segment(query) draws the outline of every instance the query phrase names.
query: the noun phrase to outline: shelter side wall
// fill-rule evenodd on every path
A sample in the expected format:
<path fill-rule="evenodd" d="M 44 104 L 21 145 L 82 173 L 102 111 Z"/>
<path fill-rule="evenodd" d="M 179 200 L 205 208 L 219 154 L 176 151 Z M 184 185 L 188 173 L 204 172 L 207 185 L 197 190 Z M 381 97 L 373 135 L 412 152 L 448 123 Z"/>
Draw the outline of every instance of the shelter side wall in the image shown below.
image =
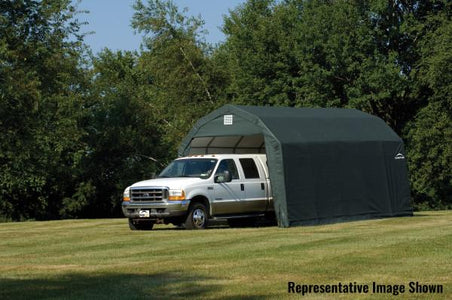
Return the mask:
<path fill-rule="evenodd" d="M 334 222 L 350 219 L 362 219 L 383 216 L 400 215 L 404 205 L 400 205 L 399 187 L 389 173 L 387 167 L 388 161 L 394 160 L 394 156 L 391 151 L 384 151 L 394 148 L 394 142 L 391 147 L 384 142 L 339 142 L 335 143 L 315 143 L 300 145 L 284 145 L 284 157 L 291 157 L 291 161 L 285 168 L 287 206 L 289 225 L 302 224 L 317 224 Z"/>
<path fill-rule="evenodd" d="M 386 143 L 382 146 L 385 153 L 385 166 L 388 176 L 388 181 L 390 186 L 392 213 L 395 215 L 406 215 L 404 214 L 412 215 L 411 196 L 408 174 L 408 169 L 404 146 L 402 142 L 398 143 Z"/>

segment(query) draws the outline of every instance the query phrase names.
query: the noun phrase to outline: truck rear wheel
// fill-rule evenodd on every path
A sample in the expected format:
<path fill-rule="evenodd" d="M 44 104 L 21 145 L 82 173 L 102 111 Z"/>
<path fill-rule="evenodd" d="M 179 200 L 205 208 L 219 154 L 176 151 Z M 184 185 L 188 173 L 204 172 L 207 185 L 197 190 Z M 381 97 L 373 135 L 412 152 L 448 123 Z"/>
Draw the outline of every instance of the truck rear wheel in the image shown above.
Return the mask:
<path fill-rule="evenodd" d="M 190 207 L 189 212 L 186 219 L 184 223 L 186 229 L 204 229 L 207 227 L 208 219 L 208 215 L 206 207 L 204 204 L 197 202 L 199 203 L 195 203 Z"/>
<path fill-rule="evenodd" d="M 139 221 L 129 218 L 129 228 L 132 230 L 152 230 L 154 223 L 154 221 L 145 220 L 141 220 Z"/>

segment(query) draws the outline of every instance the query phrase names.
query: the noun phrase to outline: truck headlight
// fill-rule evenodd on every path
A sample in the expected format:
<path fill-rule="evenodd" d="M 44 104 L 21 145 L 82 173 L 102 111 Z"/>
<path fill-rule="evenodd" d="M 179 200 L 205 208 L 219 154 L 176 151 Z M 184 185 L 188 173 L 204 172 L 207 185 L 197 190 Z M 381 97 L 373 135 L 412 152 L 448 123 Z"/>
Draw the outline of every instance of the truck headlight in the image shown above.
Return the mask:
<path fill-rule="evenodd" d="M 184 190 L 180 189 L 173 189 L 175 190 L 170 189 L 168 195 L 168 200 L 173 201 L 178 200 L 176 201 L 185 200 L 185 194 Z"/>
<path fill-rule="evenodd" d="M 130 187 L 128 187 L 124 190 L 123 197 L 123 201 L 130 201 Z"/>

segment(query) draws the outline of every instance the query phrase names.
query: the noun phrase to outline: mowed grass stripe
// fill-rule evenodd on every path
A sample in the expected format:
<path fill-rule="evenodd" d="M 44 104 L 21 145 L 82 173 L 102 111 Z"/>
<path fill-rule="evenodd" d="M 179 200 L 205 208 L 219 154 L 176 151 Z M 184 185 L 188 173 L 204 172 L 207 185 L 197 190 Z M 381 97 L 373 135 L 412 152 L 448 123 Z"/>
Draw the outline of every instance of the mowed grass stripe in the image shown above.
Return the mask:
<path fill-rule="evenodd" d="M 202 231 L 188 231 L 158 224 L 153 231 L 139 232 L 129 231 L 126 219 L 90 220 L 72 220 L 40 222 L 6 223 L 0 225 L 0 298 L 66 298 L 70 299 L 89 298 L 136 298 L 160 298 L 173 299 L 189 297 L 212 299 L 245 298 L 289 298 L 298 297 L 287 294 L 287 282 L 319 284 L 356 282 L 360 284 L 370 284 L 375 281 L 381 284 L 407 284 L 411 281 L 444 285 L 445 293 L 441 295 L 403 294 L 397 297 L 425 299 L 429 297 L 444 299 L 452 297 L 451 275 L 452 271 L 452 211 L 422 212 L 413 217 L 372 220 L 310 227 L 296 227 L 285 229 L 274 227 L 232 229 L 219 226 Z M 329 298 L 367 299 L 386 298 L 392 295 L 360 294 L 356 295 L 336 294 Z M 322 298 L 329 295 L 309 295 L 314 298 Z"/>

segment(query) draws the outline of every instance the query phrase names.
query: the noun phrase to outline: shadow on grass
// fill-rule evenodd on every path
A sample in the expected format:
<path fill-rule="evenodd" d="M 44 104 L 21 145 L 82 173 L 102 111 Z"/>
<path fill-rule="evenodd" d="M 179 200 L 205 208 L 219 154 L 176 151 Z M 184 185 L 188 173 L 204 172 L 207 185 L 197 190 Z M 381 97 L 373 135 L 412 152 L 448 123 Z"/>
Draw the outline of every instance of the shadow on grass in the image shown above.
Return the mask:
<path fill-rule="evenodd" d="M 0 299 L 116 299 L 175 299 L 196 298 L 205 297 L 210 293 L 210 297 L 221 290 L 221 287 L 213 283 L 214 278 L 203 277 L 172 272 L 148 275 L 142 274 L 103 274 L 99 275 L 79 274 L 65 274 L 58 277 L 49 275 L 49 278 L 27 279 L 12 279 L 4 278 L 0 279 Z"/>
<path fill-rule="evenodd" d="M 422 212 L 414 212 L 413 218 L 414 217 L 433 217 L 442 216 L 445 214 L 437 213 L 433 212 L 427 213 L 420 211 Z"/>
<path fill-rule="evenodd" d="M 220 218 L 216 219 L 209 219 L 207 228 L 205 228 L 206 230 L 215 229 L 245 228 L 270 227 L 276 227 L 277 223 L 276 219 L 255 218 L 245 219 L 235 219 L 239 222 L 230 222 L 229 223 L 227 219 Z M 134 232 L 141 232 L 148 231 L 146 232 L 159 231 L 171 231 L 186 230 L 183 224 L 179 226 L 171 224 L 164 227 L 157 227 L 158 223 L 153 229 L 149 230 L 137 230 Z"/>
<path fill-rule="evenodd" d="M 276 227 L 277 225 L 275 221 L 274 223 L 268 222 L 246 223 L 238 223 L 231 226 L 226 221 L 216 222 L 218 221 L 214 222 L 209 222 L 209 223 L 208 227 L 203 230 L 222 229 L 243 228 L 248 228 L 269 227 Z M 187 229 L 182 226 L 173 226 L 175 227 L 157 228 L 153 228 L 153 229 L 149 231 L 168 231 L 185 230 Z"/>

